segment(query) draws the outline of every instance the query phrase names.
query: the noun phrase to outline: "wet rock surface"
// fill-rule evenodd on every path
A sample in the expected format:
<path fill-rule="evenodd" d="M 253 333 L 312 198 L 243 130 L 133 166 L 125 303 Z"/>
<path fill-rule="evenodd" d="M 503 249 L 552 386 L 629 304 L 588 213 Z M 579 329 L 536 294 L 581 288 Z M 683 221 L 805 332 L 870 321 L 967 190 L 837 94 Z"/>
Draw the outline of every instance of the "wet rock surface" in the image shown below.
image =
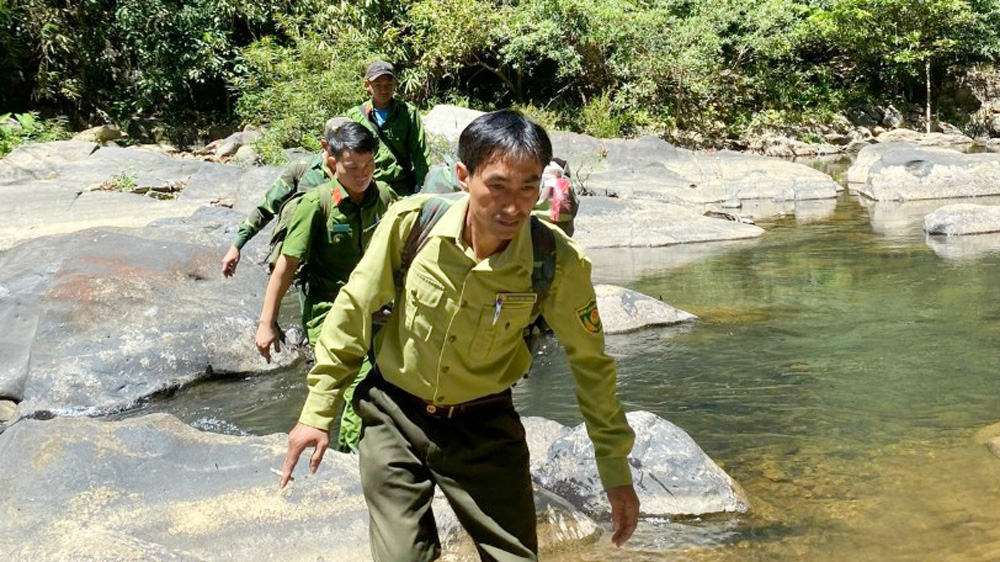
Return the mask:
<path fill-rule="evenodd" d="M 167 415 L 160 414 L 114 422 L 85 419 L 22 420 L 0 436 L 0 536 L 19 537 L 18 541 L 0 541 L 0 558 L 15 561 L 62 559 L 115 560 L 321 560 L 340 561 L 370 560 L 367 525 L 368 516 L 361 490 L 356 457 L 329 451 L 315 476 L 308 474 L 307 461 L 301 460 L 287 489 L 279 491 L 273 470 L 281 467 L 288 438 L 282 434 L 259 437 L 236 437 L 198 431 Z M 602 533 L 601 528 L 576 508 L 547 490 L 535 489 L 541 553 L 591 543 Z M 476 560 L 475 551 L 441 496 L 434 505 L 446 560 Z"/>
<path fill-rule="evenodd" d="M 675 308 L 654 298 L 635 291 L 612 285 L 596 285 L 595 289 L 597 297 L 597 304 L 605 334 L 619 334 L 653 326 L 663 326 L 695 321 L 697 316 Z"/>
<path fill-rule="evenodd" d="M 651 413 L 642 411 L 628 413 L 629 422 L 636 434 L 635 444 L 629 458 L 634 483 L 643 515 L 658 517 L 749 511 L 751 507 L 743 489 L 708 457 L 682 429 Z M 525 422 L 532 459 L 532 473 L 537 484 L 560 495 L 588 514 L 599 519 L 607 517 L 609 508 L 594 464 L 580 460 L 593 458 L 593 446 L 583 425 L 568 428 L 551 421 L 528 417 Z"/>
<path fill-rule="evenodd" d="M 19 402 L 18 416 L 36 415 L 41 412 L 98 414 L 130 407 L 149 395 L 221 373 L 266 371 L 300 360 L 299 353 L 280 354 L 275 364 L 267 365 L 258 355 L 252 341 L 266 280 L 266 269 L 252 265 L 267 250 L 262 239 L 247 247 L 245 261 L 235 279 L 223 280 L 218 271 L 221 241 L 229 239 L 240 215 L 228 209 L 205 209 L 189 218 L 167 220 L 144 229 L 121 231 L 95 229 L 25 242 L 0 255 L 0 356 L 0 397 Z"/>
<path fill-rule="evenodd" d="M 1000 154 L 987 153 L 975 154 L 965 154 L 951 149 L 923 147 L 906 143 L 888 143 L 866 147 L 859 154 L 857 160 L 848 172 L 848 179 L 852 188 L 867 197 L 877 201 L 902 201 L 964 197 L 976 197 L 1000 194 Z"/>

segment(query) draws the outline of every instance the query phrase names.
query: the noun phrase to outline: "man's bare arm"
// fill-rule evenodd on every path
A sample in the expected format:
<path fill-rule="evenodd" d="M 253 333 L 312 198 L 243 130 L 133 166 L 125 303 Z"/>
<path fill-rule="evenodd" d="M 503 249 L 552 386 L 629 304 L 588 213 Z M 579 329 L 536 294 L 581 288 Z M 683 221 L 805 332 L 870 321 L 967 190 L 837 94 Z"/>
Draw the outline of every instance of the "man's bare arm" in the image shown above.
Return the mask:
<path fill-rule="evenodd" d="M 280 352 L 280 343 L 276 324 L 281 301 L 291 284 L 300 263 L 299 259 L 282 254 L 277 260 L 267 285 L 260 319 L 255 337 L 255 344 L 259 353 L 270 363 L 270 349 L 273 344 L 274 352 Z"/>

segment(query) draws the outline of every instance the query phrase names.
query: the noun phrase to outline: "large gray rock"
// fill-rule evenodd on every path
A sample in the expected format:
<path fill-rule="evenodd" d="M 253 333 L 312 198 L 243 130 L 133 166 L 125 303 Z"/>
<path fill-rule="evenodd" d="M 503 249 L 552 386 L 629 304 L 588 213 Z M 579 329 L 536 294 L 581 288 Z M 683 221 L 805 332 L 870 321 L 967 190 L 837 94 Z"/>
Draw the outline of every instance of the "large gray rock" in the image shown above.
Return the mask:
<path fill-rule="evenodd" d="M 96 144 L 73 141 L 62 141 L 20 147 L 0 161 L 0 194 L 7 203 L 8 213 L 0 228 L 0 250 L 21 241 L 46 235 L 66 233 L 99 226 L 131 227 L 145 225 L 160 218 L 189 216 L 200 206 L 211 204 L 229 205 L 244 213 L 253 207 L 280 171 L 276 168 L 245 168 L 172 157 L 140 148 L 100 147 Z M 118 191 L 88 191 L 88 187 L 114 181 L 116 177 L 137 187 L 175 186 L 183 189 L 177 201 L 163 201 Z"/>
<path fill-rule="evenodd" d="M 835 198 L 840 186 L 828 176 L 807 166 L 778 159 L 726 151 L 702 153 L 677 148 L 657 137 L 645 137 L 638 139 L 603 139 L 561 131 L 550 131 L 554 154 L 569 161 L 569 170 L 586 188 L 600 193 L 612 192 L 621 197 L 700 205 L 725 201 L 732 198 L 789 201 Z M 452 142 L 457 141 L 458 133 L 481 112 L 450 106 L 436 106 L 424 119 L 426 130 L 446 137 Z"/>
<path fill-rule="evenodd" d="M 554 154 L 568 160 L 571 173 L 590 190 L 615 192 L 620 197 L 697 205 L 723 202 L 733 198 L 744 200 L 761 199 L 788 201 L 835 198 L 841 187 L 827 175 L 807 166 L 779 159 L 727 151 L 700 153 L 678 148 L 656 137 L 645 137 L 637 139 L 599 139 L 573 133 L 555 131 L 551 133 Z"/>
<path fill-rule="evenodd" d="M 743 489 L 730 477 L 680 428 L 650 412 L 630 412 L 627 417 L 636 434 L 635 444 L 629 458 L 635 488 L 641 503 L 643 515 L 655 517 L 749 511 L 751 507 Z M 610 510 L 594 462 L 594 449 L 583 424 L 568 429 L 554 422 L 537 418 L 526 418 L 525 422 L 532 459 L 532 473 L 537 484 L 563 497 L 593 517 L 605 518 Z"/>
<path fill-rule="evenodd" d="M 960 133 L 923 133 L 904 128 L 898 128 L 886 132 L 875 138 L 880 143 L 910 143 L 928 147 L 961 148 L 967 148 L 976 143 L 972 138 Z"/>
<path fill-rule="evenodd" d="M 451 145 L 457 145 L 459 137 L 464 128 L 475 119 L 486 112 L 450 105 L 437 105 L 425 115 L 421 117 L 426 133 L 442 137 Z"/>
<path fill-rule="evenodd" d="M 1000 206 L 992 206 L 969 204 L 955 204 L 942 207 L 924 217 L 924 229 L 928 234 L 937 235 L 956 236 L 1000 232 Z"/>
<path fill-rule="evenodd" d="M 281 433 L 264 437 L 239 437 L 200 432 L 162 413 L 116 422 L 63 418 L 45 422 L 29 420 L 19 422 L 0 435 L 0 536 L 18 538 L 0 542 L 0 558 L 14 562 L 41 560 L 320 560 L 352 562 L 370 560 L 367 525 L 368 515 L 361 490 L 356 457 L 329 451 L 315 476 L 308 473 L 306 458 L 301 459 L 288 488 L 279 491 L 274 470 L 281 467 L 288 438 Z M 602 530 L 590 519 L 547 490 L 535 490 L 542 554 L 595 540 Z M 434 503 L 446 560 L 478 559 L 446 504 L 440 498 Z"/>
<path fill-rule="evenodd" d="M 597 298 L 597 305 L 605 334 L 619 334 L 653 326 L 663 326 L 694 321 L 697 316 L 675 308 L 652 297 L 622 287 L 611 285 L 596 285 L 595 289 Z"/>
<path fill-rule="evenodd" d="M 235 279 L 223 280 L 219 272 L 219 256 L 238 222 L 239 214 L 226 209 L 208 209 L 190 218 L 169 220 L 146 229 L 118 232 L 97 229 L 31 240 L 0 255 L 0 398 L 18 400 L 20 417 L 42 411 L 94 414 L 129 407 L 142 398 L 220 373 L 259 372 L 293 363 L 301 357 L 297 352 L 280 353 L 270 367 L 258 355 L 252 341 L 266 280 L 266 269 L 251 264 L 266 251 L 266 241 L 259 240 L 248 246 L 246 260 Z"/>
<path fill-rule="evenodd" d="M 586 249 L 621 247 L 654 247 L 685 243 L 756 238 L 765 232 L 757 226 L 722 219 L 705 217 L 700 212 L 681 205 L 639 199 L 627 200 L 604 197 L 583 197 L 575 222 L 574 239 Z"/>
<path fill-rule="evenodd" d="M 858 159 L 847 175 L 852 187 L 867 197 L 879 201 L 901 201 L 963 197 L 976 197 L 1000 194 L 1000 154 L 985 153 L 977 154 L 965 154 L 949 149 L 921 147 L 916 145 L 895 143 L 865 147 L 859 154 Z"/>

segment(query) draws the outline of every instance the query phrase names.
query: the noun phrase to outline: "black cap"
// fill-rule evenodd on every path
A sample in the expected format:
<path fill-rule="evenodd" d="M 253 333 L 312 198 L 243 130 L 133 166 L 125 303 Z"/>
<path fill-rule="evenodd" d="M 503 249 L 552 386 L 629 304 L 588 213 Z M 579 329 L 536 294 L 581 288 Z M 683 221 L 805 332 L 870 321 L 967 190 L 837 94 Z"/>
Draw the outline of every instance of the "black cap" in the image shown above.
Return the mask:
<path fill-rule="evenodd" d="M 371 81 L 383 75 L 388 75 L 395 78 L 394 69 L 393 64 L 383 61 L 377 61 L 370 64 L 365 71 L 365 80 Z"/>

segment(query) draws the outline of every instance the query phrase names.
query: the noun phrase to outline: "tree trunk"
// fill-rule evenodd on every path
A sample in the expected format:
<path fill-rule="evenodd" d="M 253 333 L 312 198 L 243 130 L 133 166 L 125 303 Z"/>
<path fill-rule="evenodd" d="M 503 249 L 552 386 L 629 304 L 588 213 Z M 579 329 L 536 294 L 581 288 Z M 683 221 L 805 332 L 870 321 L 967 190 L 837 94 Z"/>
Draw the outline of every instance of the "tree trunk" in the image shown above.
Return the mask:
<path fill-rule="evenodd" d="M 932 106 L 931 93 L 932 89 L 931 82 L 931 61 L 929 57 L 925 62 L 926 92 L 926 133 L 931 133 L 932 127 Z"/>

